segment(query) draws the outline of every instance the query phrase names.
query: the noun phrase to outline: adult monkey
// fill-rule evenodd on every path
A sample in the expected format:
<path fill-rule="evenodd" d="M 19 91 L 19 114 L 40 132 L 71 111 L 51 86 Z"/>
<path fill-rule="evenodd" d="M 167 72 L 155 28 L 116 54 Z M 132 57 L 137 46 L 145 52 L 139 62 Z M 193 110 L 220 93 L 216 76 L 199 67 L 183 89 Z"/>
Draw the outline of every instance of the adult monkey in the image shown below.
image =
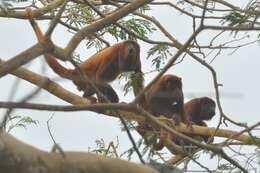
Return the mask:
<path fill-rule="evenodd" d="M 164 75 L 150 87 L 141 100 L 143 101 L 139 104 L 147 111 L 150 112 L 153 116 L 158 117 L 163 116 L 169 119 L 173 119 L 177 125 L 181 122 L 183 122 L 189 125 L 189 120 L 184 111 L 184 100 L 182 88 L 182 82 L 180 77 L 173 75 L 168 74 Z M 171 135 L 162 128 L 160 130 L 160 139 L 158 143 L 156 142 L 153 146 L 155 150 L 160 150 L 164 147 L 165 139 L 169 137 L 173 138 L 173 135 Z M 149 122 L 145 121 L 145 122 L 139 125 L 138 130 L 141 135 L 144 136 L 147 130 L 153 130 L 157 131 L 159 128 L 154 128 L 149 125 Z M 167 119 L 160 119 L 167 122 Z M 146 141 L 146 137 L 145 138 Z"/>
<path fill-rule="evenodd" d="M 205 121 L 211 120 L 215 115 L 215 111 L 216 105 L 215 101 L 208 97 L 198 97 L 200 98 L 195 98 L 190 100 L 184 104 L 185 113 L 186 113 L 189 118 L 190 121 L 195 124 L 201 126 L 203 126 L 207 127 L 207 125 Z M 205 142 L 208 142 L 209 137 L 207 136 L 201 136 Z"/>
<path fill-rule="evenodd" d="M 183 108 L 184 101 L 182 87 L 182 82 L 180 77 L 174 75 L 166 74 L 168 75 L 164 75 L 153 84 L 148 90 L 145 94 L 145 102 L 142 106 L 149 112 L 153 115 L 157 117 L 161 116 L 162 115 L 168 118 L 173 118 L 176 122 L 178 125 L 181 121 L 185 121 L 188 119 L 185 117 L 184 110 L 184 106 Z"/>
<path fill-rule="evenodd" d="M 205 121 L 211 120 L 215 115 L 215 111 L 216 105 L 215 101 L 208 97 L 199 97 L 190 100 L 184 104 L 184 107 L 185 113 L 191 123 L 196 125 L 208 127 Z M 187 136 L 189 136 L 196 139 L 201 141 L 208 142 L 213 142 L 213 138 L 211 138 L 211 141 L 209 141 L 209 136 L 203 135 L 198 135 L 190 134 Z M 173 142 L 174 142 L 179 145 L 188 145 L 180 139 L 175 137 L 176 138 L 172 138 Z"/>
<path fill-rule="evenodd" d="M 205 121 L 211 120 L 215 115 L 215 111 L 216 105 L 215 101 L 208 97 L 198 97 L 200 98 L 195 98 L 190 100 L 184 104 L 184 108 L 185 112 L 191 123 L 201 126 L 203 126 L 207 127 L 207 125 Z M 209 136 L 203 135 L 198 135 L 190 134 L 187 136 L 189 136 L 198 140 L 206 142 L 211 143 L 213 142 L 214 138 L 209 138 Z M 180 145 L 185 146 L 190 145 L 180 139 L 175 137 L 175 138 L 171 139 L 178 145 Z M 176 155 L 166 162 L 173 163 L 177 162 L 180 158 L 184 158 L 180 155 Z M 193 151 L 192 147 L 190 147 L 191 151 Z"/>
<path fill-rule="evenodd" d="M 117 76 L 123 72 L 128 72 L 133 71 L 141 75 L 142 75 L 141 69 L 140 52 L 140 48 L 137 42 L 129 40 L 119 43 L 115 44 L 102 50 L 89 58 L 83 62 L 79 64 L 79 68 L 96 86 L 99 91 L 111 102 L 119 102 L 119 98 L 115 91 L 108 83 L 116 79 Z M 70 79 L 76 85 L 78 90 L 84 92 L 83 97 L 89 98 L 92 103 L 96 103 L 96 98 L 91 96 L 96 93 L 98 96 L 98 102 L 106 102 L 106 100 L 99 95 L 89 82 L 85 81 L 80 78 L 80 73 L 78 69 L 68 69 L 60 64 L 51 54 L 44 54 L 45 59 L 48 64 L 52 69 L 57 74 L 64 78 Z M 37 23 L 33 18 L 31 8 L 26 8 L 29 18 L 30 23 L 33 28 L 39 42 L 43 42 L 45 38 Z M 139 91 L 143 88 L 143 80 L 139 88 L 133 90 Z"/>

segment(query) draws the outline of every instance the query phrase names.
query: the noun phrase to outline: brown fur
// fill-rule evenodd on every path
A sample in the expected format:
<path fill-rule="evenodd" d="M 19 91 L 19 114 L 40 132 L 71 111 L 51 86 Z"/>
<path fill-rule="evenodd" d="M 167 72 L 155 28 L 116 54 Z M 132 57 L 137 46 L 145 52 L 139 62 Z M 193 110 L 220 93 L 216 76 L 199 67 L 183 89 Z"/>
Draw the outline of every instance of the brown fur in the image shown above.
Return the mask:
<path fill-rule="evenodd" d="M 190 121 L 195 124 L 201 126 L 206 126 L 207 128 L 207 125 L 205 121 L 210 120 L 215 116 L 215 109 L 216 105 L 214 101 L 210 98 L 206 97 L 202 97 L 198 98 L 195 98 L 189 101 L 184 104 L 185 113 L 186 113 Z M 208 140 L 208 136 L 201 136 L 206 143 Z"/>
<path fill-rule="evenodd" d="M 151 86 L 145 94 L 145 103 L 143 106 L 146 110 L 155 116 L 158 117 L 162 115 L 168 118 L 171 118 L 176 119 L 177 123 L 181 121 L 185 121 L 184 113 L 183 100 L 182 83 L 180 78 L 176 76 L 168 74 L 163 76 L 155 83 Z"/>
<path fill-rule="evenodd" d="M 215 114 L 215 106 L 216 106 L 215 102 L 211 99 L 207 97 L 202 97 L 200 98 L 196 98 L 189 101 L 184 104 L 185 117 L 187 117 L 188 121 L 187 120 L 188 124 L 192 123 L 200 126 L 204 126 L 207 127 L 207 125 L 205 121 L 212 119 Z M 160 133 L 161 137 L 159 142 L 155 145 L 155 149 L 162 149 L 164 145 L 164 139 L 169 138 L 175 143 L 178 145 L 182 146 L 189 145 L 181 139 L 177 137 L 174 135 L 169 135 L 165 130 L 161 129 Z M 209 138 L 208 136 L 188 135 L 189 136 L 198 140 L 202 140 L 206 142 L 208 142 Z M 209 142 L 213 142 L 213 138 L 212 140 Z"/>
<path fill-rule="evenodd" d="M 155 83 L 151 86 L 145 94 L 145 99 L 142 99 L 142 101 L 145 100 L 145 102 L 140 104 L 142 107 L 156 117 L 163 116 L 170 119 L 174 119 L 177 125 L 181 122 L 185 122 L 186 124 L 188 121 L 188 117 L 187 119 L 184 110 L 183 103 L 184 101 L 182 89 L 182 83 L 181 78 L 178 77 L 173 75 L 168 74 L 163 76 Z M 154 145 L 154 149 L 159 150 L 163 148 L 164 144 L 164 138 L 167 136 L 166 133 L 168 134 L 164 129 L 160 129 L 161 134 L 159 142 Z M 143 136 L 144 134 L 144 129 L 151 130 L 152 128 L 150 127 L 148 122 L 145 122 L 145 124 L 142 124 L 138 127 L 142 130 L 138 132 Z M 159 129 L 155 129 L 156 131 Z"/>
<path fill-rule="evenodd" d="M 196 98 L 189 101 L 185 103 L 184 107 L 185 111 L 189 118 L 192 122 L 199 125 L 201 123 L 205 120 L 209 120 L 212 119 L 215 114 L 215 108 L 216 106 L 215 101 L 207 97 L 202 97 L 200 98 Z"/>
<path fill-rule="evenodd" d="M 80 70 L 84 73 L 111 102 L 118 102 L 119 98 L 114 90 L 108 83 L 116 79 L 116 78 L 120 73 L 125 72 L 133 71 L 141 73 L 140 48 L 137 42 L 128 40 L 114 45 L 106 48 L 95 54 L 83 62 L 79 66 Z M 72 80 L 77 87 L 78 91 L 85 91 L 83 96 L 88 98 L 95 102 L 95 98 L 91 96 L 96 93 L 93 87 L 87 82 L 81 79 L 79 73 L 77 69 L 68 69 L 63 66 L 50 54 L 45 54 L 44 56 L 46 61 L 53 71 L 62 77 Z M 35 20 L 31 17 L 30 10 L 27 10 L 28 14 L 29 14 L 30 22 L 34 30 L 36 35 L 39 42 L 43 42 L 45 38 L 39 27 Z M 98 96 L 100 102 L 104 102 L 105 100 Z"/>

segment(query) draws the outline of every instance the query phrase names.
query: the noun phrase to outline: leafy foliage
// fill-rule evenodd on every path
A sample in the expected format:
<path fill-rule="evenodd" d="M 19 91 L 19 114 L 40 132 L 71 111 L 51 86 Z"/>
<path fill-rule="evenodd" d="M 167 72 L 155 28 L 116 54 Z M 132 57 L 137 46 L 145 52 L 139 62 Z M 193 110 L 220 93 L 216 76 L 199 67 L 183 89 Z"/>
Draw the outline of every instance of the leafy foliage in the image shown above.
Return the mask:
<path fill-rule="evenodd" d="M 229 163 L 226 163 L 218 165 L 218 170 L 223 171 L 231 171 L 235 169 L 235 167 Z"/>
<path fill-rule="evenodd" d="M 135 126 L 137 125 L 136 121 L 131 120 L 127 119 L 124 119 L 124 120 L 126 124 L 128 129 L 131 130 L 135 130 Z M 120 120 L 120 127 L 122 131 L 125 131 L 126 130 L 124 126 L 121 122 Z"/>
<path fill-rule="evenodd" d="M 94 19 L 95 21 L 95 14 L 92 9 L 88 6 L 80 4 L 75 4 L 68 6 L 66 10 L 66 18 L 67 20 L 65 22 L 77 28 L 80 28 L 85 25 L 91 23 Z"/>
<path fill-rule="evenodd" d="M 134 148 L 132 147 L 130 148 L 123 153 L 122 156 L 126 154 L 126 156 L 128 160 L 132 160 L 133 155 L 135 152 Z M 136 143 L 136 145 L 137 147 L 139 151 L 143 143 L 143 139 L 138 140 Z M 143 156 L 143 153 L 142 154 Z"/>
<path fill-rule="evenodd" d="M 249 26 L 258 24 L 256 22 L 256 21 L 258 17 L 258 12 L 260 9 L 260 4 L 258 0 L 252 0 L 254 1 L 249 1 L 249 2 L 243 11 L 233 11 L 231 12 L 227 15 L 224 18 L 221 22 L 222 22 L 222 24 L 228 23 L 229 26 L 233 26 L 237 27 L 242 26 Z"/>
<path fill-rule="evenodd" d="M 86 45 L 86 48 L 89 49 L 93 47 L 94 47 L 99 51 L 103 49 L 103 42 L 99 41 L 101 40 L 96 39 L 92 39 L 88 41 Z"/>
<path fill-rule="evenodd" d="M 124 87 L 124 95 L 126 95 L 129 91 L 133 89 L 135 95 L 137 95 L 139 91 L 142 87 L 143 83 L 143 74 L 139 73 L 135 73 L 134 72 L 130 73 L 127 73 L 121 76 L 122 77 L 124 77 L 127 82 L 126 83 Z"/>
<path fill-rule="evenodd" d="M 144 5 L 138 9 L 140 13 L 144 13 L 151 10 L 150 6 L 146 4 L 147 5 Z"/>
<path fill-rule="evenodd" d="M 142 19 L 136 18 L 132 18 L 128 20 L 122 20 L 118 22 L 120 24 L 126 28 L 130 31 L 137 35 L 141 37 L 146 38 L 149 33 L 151 33 L 156 30 L 150 22 Z M 133 35 L 129 35 L 125 30 L 115 25 L 111 25 L 104 30 L 113 36 L 117 39 L 115 40 L 131 40 L 135 39 Z"/>
<path fill-rule="evenodd" d="M 119 145 L 119 142 L 118 137 L 115 145 L 113 141 L 112 141 L 107 144 L 106 144 L 105 140 L 101 138 L 101 139 L 95 141 L 96 143 L 96 148 L 90 151 L 91 152 L 96 154 L 103 155 L 110 157 L 114 157 L 112 158 L 118 157 L 117 151 L 116 151 Z"/>
<path fill-rule="evenodd" d="M 222 21 L 223 24 L 228 23 L 229 26 L 240 26 L 246 22 L 248 18 L 248 16 L 246 16 L 239 12 L 234 11 L 225 16 L 223 20 Z"/>
<path fill-rule="evenodd" d="M 14 116 L 12 117 L 8 120 L 9 121 L 7 122 L 16 121 L 16 123 L 9 125 L 7 131 L 9 132 L 13 129 L 18 127 L 26 129 L 27 125 L 31 125 L 32 124 L 37 125 L 38 123 L 38 121 L 37 120 L 33 120 L 31 117 L 25 116 L 26 117 L 18 116 Z"/>
<path fill-rule="evenodd" d="M 159 70 L 160 69 L 162 64 L 165 64 L 165 62 L 168 58 L 168 56 L 172 56 L 172 53 L 170 51 L 170 46 L 163 44 L 159 44 L 154 46 L 148 51 L 147 59 L 152 58 L 150 57 L 155 57 L 152 60 L 152 65 L 155 66 L 156 70 Z"/>
<path fill-rule="evenodd" d="M 26 2 L 29 0 L 0 0 L 0 13 L 1 11 L 7 13 L 11 12 L 12 11 L 8 8 L 12 8 L 14 3 Z"/>

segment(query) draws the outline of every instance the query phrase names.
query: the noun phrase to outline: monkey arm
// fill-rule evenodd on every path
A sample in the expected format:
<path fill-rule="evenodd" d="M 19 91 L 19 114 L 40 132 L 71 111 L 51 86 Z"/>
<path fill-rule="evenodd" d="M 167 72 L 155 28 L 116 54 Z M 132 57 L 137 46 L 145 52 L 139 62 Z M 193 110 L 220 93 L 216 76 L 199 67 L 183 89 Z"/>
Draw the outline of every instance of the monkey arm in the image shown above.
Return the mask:
<path fill-rule="evenodd" d="M 108 83 L 96 81 L 95 83 L 100 92 L 111 102 L 118 103 L 119 101 L 119 99 L 117 93 L 115 91 Z M 98 95 L 98 98 L 99 102 L 104 103 L 102 102 L 107 102 L 107 100 L 102 97 Z"/>

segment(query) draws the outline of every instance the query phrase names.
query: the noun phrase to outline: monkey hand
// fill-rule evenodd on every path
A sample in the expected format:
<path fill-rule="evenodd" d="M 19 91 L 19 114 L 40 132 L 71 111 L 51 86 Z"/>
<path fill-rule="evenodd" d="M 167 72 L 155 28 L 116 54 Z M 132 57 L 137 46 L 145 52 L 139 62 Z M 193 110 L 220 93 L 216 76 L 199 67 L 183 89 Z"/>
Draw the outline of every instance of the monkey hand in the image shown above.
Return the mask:
<path fill-rule="evenodd" d="M 163 128 L 162 127 L 158 130 L 160 130 L 159 135 L 159 141 L 153 145 L 153 149 L 155 150 L 159 150 L 163 149 L 163 148 L 165 145 L 165 140 L 171 138 L 172 138 L 173 135 Z M 159 121 L 165 124 L 170 127 L 172 127 L 173 121 L 172 123 L 171 119 L 169 119 L 163 116 L 161 116 L 157 119 L 159 119 Z"/>
<path fill-rule="evenodd" d="M 159 121 L 167 125 L 167 126 L 172 127 L 173 123 L 174 122 L 170 119 L 162 115 L 158 118 L 159 120 Z"/>
<path fill-rule="evenodd" d="M 193 133 L 193 129 L 192 125 L 194 125 L 194 123 L 192 121 L 188 120 L 187 119 L 184 123 Z"/>
<path fill-rule="evenodd" d="M 84 98 L 87 98 L 90 102 L 90 104 L 96 104 L 97 102 L 97 98 L 90 96 Z"/>

